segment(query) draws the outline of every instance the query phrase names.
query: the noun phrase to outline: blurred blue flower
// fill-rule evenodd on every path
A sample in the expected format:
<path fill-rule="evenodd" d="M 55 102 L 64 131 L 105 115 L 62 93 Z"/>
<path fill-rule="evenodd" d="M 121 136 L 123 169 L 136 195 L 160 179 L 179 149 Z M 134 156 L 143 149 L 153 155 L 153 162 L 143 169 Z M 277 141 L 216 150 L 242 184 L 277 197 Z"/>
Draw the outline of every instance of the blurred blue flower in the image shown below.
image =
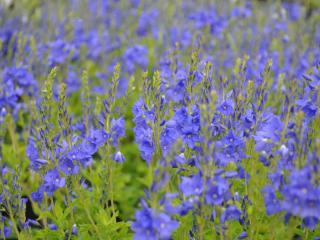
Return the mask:
<path fill-rule="evenodd" d="M 123 117 L 121 117 L 117 119 L 112 119 L 111 122 L 111 131 L 110 136 L 111 134 L 112 143 L 114 146 L 118 146 L 118 142 L 120 137 L 124 137 L 125 135 L 125 122 Z"/>
<path fill-rule="evenodd" d="M 226 208 L 221 215 L 221 222 L 224 223 L 227 221 L 232 220 L 240 220 L 241 215 L 241 211 L 235 206 L 234 205 L 230 205 L 226 207 Z"/>
<path fill-rule="evenodd" d="M 144 70 L 147 67 L 148 63 L 148 51 L 146 47 L 141 45 L 135 45 L 135 46 L 128 48 L 125 52 L 123 56 L 123 60 L 125 69 L 131 74 L 137 69 L 135 68 L 140 68 Z"/>
<path fill-rule="evenodd" d="M 118 162 L 119 163 L 123 163 L 125 160 L 125 158 L 123 154 L 119 151 L 117 151 L 114 156 L 114 161 Z"/>
<path fill-rule="evenodd" d="M 202 194 L 203 188 L 203 184 L 202 175 L 200 172 L 190 177 L 181 177 L 182 182 L 181 182 L 179 187 L 184 196 L 188 197 L 194 195 L 200 196 Z"/>
<path fill-rule="evenodd" d="M 137 240 L 150 240 L 154 239 L 155 240 L 159 239 L 164 240 L 169 240 L 173 231 L 178 228 L 179 224 L 177 221 L 171 219 L 167 214 L 163 213 L 159 213 L 152 209 L 148 207 L 146 203 L 142 203 L 142 209 L 136 212 L 135 216 L 135 220 L 131 226 L 132 230 L 135 232 L 134 239 Z"/>

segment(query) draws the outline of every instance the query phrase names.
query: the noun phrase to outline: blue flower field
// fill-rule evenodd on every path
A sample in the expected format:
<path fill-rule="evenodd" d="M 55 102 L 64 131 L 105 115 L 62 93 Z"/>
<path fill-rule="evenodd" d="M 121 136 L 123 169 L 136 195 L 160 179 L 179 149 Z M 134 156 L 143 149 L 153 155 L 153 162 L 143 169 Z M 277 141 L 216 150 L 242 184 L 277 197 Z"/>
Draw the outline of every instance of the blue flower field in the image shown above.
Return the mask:
<path fill-rule="evenodd" d="M 245 239 L 252 240 L 320 240 L 320 0 L 284 1 L 196 0 L 0 0 L 0 239 L 51 240 L 97 239 L 102 240 L 228 240 Z"/>

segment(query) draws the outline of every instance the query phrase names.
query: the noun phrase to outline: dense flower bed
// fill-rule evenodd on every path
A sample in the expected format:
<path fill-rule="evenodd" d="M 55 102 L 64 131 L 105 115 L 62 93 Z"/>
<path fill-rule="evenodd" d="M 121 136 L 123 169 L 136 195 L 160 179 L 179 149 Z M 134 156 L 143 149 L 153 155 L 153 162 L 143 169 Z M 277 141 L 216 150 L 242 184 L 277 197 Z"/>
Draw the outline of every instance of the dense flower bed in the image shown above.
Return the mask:
<path fill-rule="evenodd" d="M 210 1 L 92 0 L 47 1 L 31 0 L 0 7 L 0 214 L 0 239 L 142 239 L 320 239 L 320 13 L 314 0 L 314 8 L 296 3 L 267 3 L 252 1 Z"/>

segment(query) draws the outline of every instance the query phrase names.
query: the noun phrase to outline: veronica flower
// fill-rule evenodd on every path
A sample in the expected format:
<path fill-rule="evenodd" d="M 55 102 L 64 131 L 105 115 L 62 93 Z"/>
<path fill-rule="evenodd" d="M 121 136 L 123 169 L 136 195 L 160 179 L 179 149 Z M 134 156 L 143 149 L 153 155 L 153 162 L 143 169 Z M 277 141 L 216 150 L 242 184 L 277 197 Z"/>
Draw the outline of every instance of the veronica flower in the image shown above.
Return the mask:
<path fill-rule="evenodd" d="M 44 187 L 41 185 L 38 189 L 37 191 L 33 192 L 30 194 L 33 201 L 40 203 L 42 202 L 44 195 Z"/>
<path fill-rule="evenodd" d="M 137 35 L 141 36 L 145 36 L 146 35 L 153 30 L 157 30 L 155 29 L 157 25 L 156 23 L 159 15 L 159 14 L 158 10 L 154 9 L 149 12 L 143 11 L 141 15 L 138 23 L 138 27 L 136 31 Z"/>
<path fill-rule="evenodd" d="M 166 78 L 168 85 L 168 87 L 166 91 L 166 95 L 167 99 L 169 99 L 175 102 L 182 102 L 186 97 L 187 93 L 186 84 L 188 76 L 187 70 L 179 68 L 175 74 L 171 72 L 173 70 L 169 69 L 170 70 L 166 69 L 163 70 L 164 74 L 164 76 L 162 72 L 162 78 Z M 171 78 L 177 78 L 176 82 L 172 82 Z M 167 78 L 166 75 L 165 76 L 166 71 L 169 72 Z"/>
<path fill-rule="evenodd" d="M 170 31 L 170 41 L 172 46 L 176 46 L 175 45 L 177 42 L 180 43 L 181 48 L 185 48 L 190 45 L 190 44 L 192 40 L 192 35 L 191 31 L 187 27 L 183 28 L 179 27 L 172 27 Z"/>
<path fill-rule="evenodd" d="M 61 177 L 59 171 L 56 169 L 51 169 L 53 170 L 49 170 L 44 176 L 44 181 L 43 185 L 44 187 L 44 191 L 49 195 L 47 196 L 52 196 L 54 192 L 55 191 L 60 188 L 63 188 L 65 185 L 65 178 Z"/>
<path fill-rule="evenodd" d="M 220 177 L 217 177 L 213 180 L 209 180 L 207 183 L 207 190 L 205 194 L 205 200 L 207 204 L 214 205 L 220 205 L 225 201 L 226 201 L 231 198 L 231 195 L 230 195 L 228 182 L 224 179 Z"/>
<path fill-rule="evenodd" d="M 305 79 L 307 83 L 309 88 L 312 90 L 313 90 L 320 86 L 320 71 L 315 68 L 314 69 L 313 68 L 314 72 L 314 73 L 310 75 L 308 74 L 303 74 L 303 78 Z"/>
<path fill-rule="evenodd" d="M 177 221 L 173 220 L 167 215 L 163 213 L 159 213 L 154 219 L 154 226 L 156 227 L 159 234 L 159 238 L 164 240 L 166 239 L 170 239 L 172 232 L 178 228 L 179 224 Z"/>
<path fill-rule="evenodd" d="M 155 147 L 153 141 L 153 133 L 152 129 L 147 122 L 148 121 L 152 121 L 154 120 L 154 116 L 153 111 L 150 111 L 146 108 L 142 99 L 140 99 L 140 100 L 136 102 L 133 108 L 134 117 L 134 121 L 136 125 L 134 129 L 135 136 L 135 140 L 139 147 L 139 149 L 141 153 L 141 157 L 149 164 L 151 161 L 154 151 Z"/>
<path fill-rule="evenodd" d="M 110 133 L 113 145 L 116 146 L 118 145 L 118 141 L 120 137 L 124 137 L 125 135 L 125 122 L 123 117 L 118 118 L 120 119 L 112 119 L 111 122 L 111 133 Z"/>
<path fill-rule="evenodd" d="M 281 206 L 280 201 L 276 196 L 276 191 L 270 186 L 266 186 L 263 190 L 265 206 L 266 206 L 266 213 L 269 215 L 271 215 L 281 211 L 282 210 Z"/>
<path fill-rule="evenodd" d="M 103 44 L 101 42 L 102 40 L 97 29 L 92 29 L 94 30 L 91 30 L 86 38 L 86 42 L 85 43 L 90 51 L 88 51 L 87 56 L 90 59 L 97 61 L 102 52 L 103 48 Z"/>
<path fill-rule="evenodd" d="M 196 29 L 204 28 L 204 27 L 209 25 L 209 26 L 214 23 L 214 18 L 216 17 L 215 12 L 212 8 L 211 11 L 202 10 L 196 11 L 192 13 L 189 15 L 189 19 L 193 22 Z"/>
<path fill-rule="evenodd" d="M 250 128 L 255 124 L 256 120 L 256 115 L 254 111 L 250 109 L 249 109 L 243 117 L 244 126 L 247 128 Z"/>
<path fill-rule="evenodd" d="M 221 104 L 217 107 L 217 110 L 221 113 L 226 116 L 229 116 L 233 114 L 234 112 L 234 102 L 232 100 L 228 99 L 226 100 Z"/>
<path fill-rule="evenodd" d="M 173 119 L 174 119 L 177 125 L 177 129 L 180 133 L 182 137 L 184 144 L 188 145 L 191 149 L 195 149 L 196 145 L 201 141 L 200 134 L 200 114 L 199 110 L 195 105 L 192 109 L 193 111 L 190 115 L 185 107 L 183 107 L 177 110 Z"/>
<path fill-rule="evenodd" d="M 240 220 L 241 215 L 241 211 L 235 206 L 233 205 L 229 205 L 223 212 L 221 215 L 221 222 L 224 223 L 227 221 L 232 220 Z"/>
<path fill-rule="evenodd" d="M 123 163 L 125 160 L 125 158 L 123 154 L 119 151 L 117 151 L 114 156 L 114 161 L 118 162 L 119 163 Z"/>
<path fill-rule="evenodd" d="M 283 128 L 283 124 L 278 116 L 275 115 L 271 113 L 267 113 L 265 112 L 262 116 L 262 122 L 259 124 L 258 129 L 254 138 L 256 142 L 256 151 L 264 151 L 267 153 L 271 153 L 272 149 L 276 143 L 280 140 L 281 136 L 281 132 Z"/>
<path fill-rule="evenodd" d="M 154 144 L 153 143 L 152 136 L 150 131 L 146 131 L 141 137 L 139 145 L 139 150 L 140 148 L 142 158 L 149 164 L 150 164 L 155 148 Z"/>
<path fill-rule="evenodd" d="M 219 114 L 215 114 L 213 117 L 212 121 L 209 128 L 212 132 L 212 136 L 215 137 L 217 137 L 225 133 L 226 129 L 226 126 L 225 126 L 221 115 Z"/>
<path fill-rule="evenodd" d="M 182 182 L 181 183 L 179 187 L 184 196 L 188 197 L 191 196 L 200 196 L 203 190 L 203 184 L 202 175 L 200 172 L 190 177 L 181 177 Z"/>
<path fill-rule="evenodd" d="M 87 141 L 94 145 L 98 148 L 103 145 L 105 144 L 109 137 L 109 135 L 105 130 L 101 129 L 95 129 L 91 130 L 87 139 Z"/>
<path fill-rule="evenodd" d="M 0 231 L 0 236 L 3 236 L 4 234 L 5 238 L 9 238 L 10 237 L 12 232 L 12 228 L 8 226 L 4 226 L 3 233 L 2 232 L 1 228 Z"/>
<path fill-rule="evenodd" d="M 97 150 L 98 148 L 94 145 L 90 143 L 86 142 L 81 143 L 81 144 L 73 146 L 69 152 L 68 152 L 66 157 L 70 160 L 74 162 L 77 161 L 81 163 L 82 165 L 86 166 L 90 163 L 92 156 Z M 63 159 L 62 157 L 62 161 L 63 163 Z"/>
<path fill-rule="evenodd" d="M 67 175 L 74 175 L 79 173 L 80 169 L 79 165 L 76 163 L 73 162 L 75 161 L 69 158 L 61 158 L 59 162 L 59 169 Z"/>
<path fill-rule="evenodd" d="M 30 161 L 31 168 L 35 169 L 33 170 L 38 170 L 41 166 L 46 164 L 48 161 L 40 158 L 36 143 L 34 139 L 30 137 L 29 140 L 29 142 L 27 146 L 26 153 Z"/>
<path fill-rule="evenodd" d="M 21 68 L 8 67 L 4 69 L 2 76 L 2 80 L 0 82 L 0 109 L 2 109 L 1 114 L 7 113 L 9 109 L 13 111 L 14 116 L 17 116 L 19 110 L 25 108 L 25 104 L 21 101 L 21 97 L 24 95 L 35 97 L 37 96 L 37 83 L 32 74 L 28 72 L 26 68 Z M 3 111 L 4 108 L 7 111 Z"/>
<path fill-rule="evenodd" d="M 66 61 L 69 56 L 71 50 L 71 46 L 67 43 L 65 42 L 61 39 L 57 39 L 56 41 L 51 42 L 48 44 L 50 51 L 48 58 L 49 66 L 53 67 L 53 66 L 62 64 Z"/>
<path fill-rule="evenodd" d="M 9 46 L 10 48 L 10 43 L 14 37 L 14 35 L 16 32 L 16 28 L 15 28 L 12 26 L 10 26 L 11 24 L 7 26 L 2 26 L 1 30 L 0 31 L 0 39 L 2 42 L 2 47 L 0 52 L 1 54 L 1 56 L 5 56 L 8 54 Z M 14 53 L 16 52 L 17 44 L 18 43 L 14 43 L 12 47 L 13 54 Z M 2 11 L 1 14 L 3 14 Z"/>
<path fill-rule="evenodd" d="M 69 95 L 74 92 L 78 91 L 79 90 L 81 86 L 81 82 L 80 82 L 78 74 L 75 71 L 72 67 L 69 67 L 68 70 L 67 76 L 65 80 L 64 81 L 66 84 L 67 85 L 67 89 L 66 93 Z"/>
<path fill-rule="evenodd" d="M 131 226 L 132 230 L 135 232 L 134 239 L 137 240 L 152 240 L 152 239 L 156 240 L 160 239 L 161 240 L 169 240 L 173 231 L 178 228 L 179 224 L 177 221 L 171 219 L 171 217 L 164 213 L 160 213 L 148 207 L 146 203 L 142 203 L 142 209 L 136 212 L 135 216 L 135 220 Z"/>
<path fill-rule="evenodd" d="M 129 73 L 133 73 L 136 67 L 140 67 L 140 68 L 144 69 L 147 67 L 148 61 L 147 57 L 148 51 L 146 47 L 141 45 L 135 45 L 135 46 L 128 48 L 125 52 L 123 58 L 124 64 L 125 62 L 124 66 L 126 66 L 127 70 Z"/>
<path fill-rule="evenodd" d="M 315 116 L 318 110 L 318 108 L 314 102 L 310 100 L 306 99 L 301 99 L 296 101 L 297 106 L 306 114 L 306 117 L 311 118 Z"/>
<path fill-rule="evenodd" d="M 298 21 L 300 19 L 301 15 L 301 5 L 296 3 L 286 2 L 288 3 L 284 3 L 283 6 L 287 11 L 288 16 L 291 21 Z"/>
<path fill-rule="evenodd" d="M 311 176 L 308 168 L 303 168 L 305 169 L 293 171 L 291 175 L 291 182 L 283 187 L 281 190 L 281 192 L 284 198 L 281 202 L 283 210 L 293 215 L 298 216 L 304 219 L 305 218 L 313 217 L 320 220 L 320 187 L 314 186 L 311 182 Z"/>
<path fill-rule="evenodd" d="M 177 128 L 176 122 L 174 120 L 170 120 L 166 122 L 161 133 L 160 140 L 160 142 L 163 154 L 165 156 L 169 153 L 173 146 L 179 135 Z"/>
<path fill-rule="evenodd" d="M 226 135 L 226 136 L 219 141 L 216 142 L 215 149 L 215 161 L 216 161 L 218 165 L 225 166 L 229 163 L 232 162 L 240 162 L 244 157 L 245 159 L 245 154 L 243 153 L 244 141 L 243 139 L 235 135 L 232 130 Z"/>
<path fill-rule="evenodd" d="M 12 68 L 8 68 L 4 69 L 3 76 L 3 82 L 5 83 L 12 82 L 16 87 L 16 92 L 18 95 L 22 95 L 20 93 L 20 89 L 19 88 L 23 89 L 23 92 L 28 95 L 33 95 L 37 89 L 38 88 L 37 83 L 37 82 L 34 78 L 32 73 L 30 73 L 27 69 L 22 67 L 18 68 L 10 67 Z"/>
<path fill-rule="evenodd" d="M 36 192 L 32 192 L 31 195 L 32 199 L 37 202 L 40 203 L 42 202 L 44 195 L 45 192 L 49 197 L 53 195 L 53 194 L 57 189 L 62 188 L 65 186 L 65 182 L 66 184 L 65 178 L 61 177 L 59 171 L 55 168 L 56 169 L 52 169 L 46 172 L 43 178 L 44 180 L 43 184 L 41 185 L 40 186 Z"/>

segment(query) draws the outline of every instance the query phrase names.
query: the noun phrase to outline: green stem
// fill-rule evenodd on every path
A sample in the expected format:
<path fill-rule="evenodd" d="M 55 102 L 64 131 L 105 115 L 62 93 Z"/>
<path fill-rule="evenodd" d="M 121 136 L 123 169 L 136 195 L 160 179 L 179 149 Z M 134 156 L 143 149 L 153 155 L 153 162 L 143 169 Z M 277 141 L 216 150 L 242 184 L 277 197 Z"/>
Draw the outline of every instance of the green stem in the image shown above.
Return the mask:
<path fill-rule="evenodd" d="M 102 239 L 101 237 L 98 229 L 88 209 L 89 208 L 85 208 L 85 211 L 87 216 L 95 231 L 98 237 L 98 239 Z"/>
<path fill-rule="evenodd" d="M 84 206 L 85 212 L 88 218 L 96 233 L 98 237 L 98 239 L 102 239 L 100 235 L 99 230 L 96 225 L 92 217 L 88 207 Z M 79 184 L 75 184 L 75 190 L 77 194 L 81 197 L 82 193 L 83 190 L 81 189 Z M 78 182 L 77 180 L 74 182 Z"/>
<path fill-rule="evenodd" d="M 17 223 L 16 223 L 14 215 L 12 210 L 11 205 L 9 201 L 8 196 L 6 196 L 6 200 L 9 213 L 9 217 L 12 223 L 12 225 L 18 239 L 20 239 L 20 233 L 17 227 Z"/>
<path fill-rule="evenodd" d="M 113 181 L 113 174 L 112 159 L 109 158 L 111 157 L 108 157 L 109 161 L 109 170 L 108 168 L 109 172 L 109 178 L 108 183 L 109 181 L 109 187 L 110 197 L 112 213 L 115 220 L 116 213 L 115 211 L 114 198 Z"/>
<path fill-rule="evenodd" d="M 47 212 L 48 208 L 48 202 L 47 204 L 48 198 L 46 193 L 44 193 L 44 212 Z M 48 216 L 44 215 L 44 220 L 43 218 L 44 226 L 45 229 L 48 228 L 48 222 L 47 217 Z"/>

